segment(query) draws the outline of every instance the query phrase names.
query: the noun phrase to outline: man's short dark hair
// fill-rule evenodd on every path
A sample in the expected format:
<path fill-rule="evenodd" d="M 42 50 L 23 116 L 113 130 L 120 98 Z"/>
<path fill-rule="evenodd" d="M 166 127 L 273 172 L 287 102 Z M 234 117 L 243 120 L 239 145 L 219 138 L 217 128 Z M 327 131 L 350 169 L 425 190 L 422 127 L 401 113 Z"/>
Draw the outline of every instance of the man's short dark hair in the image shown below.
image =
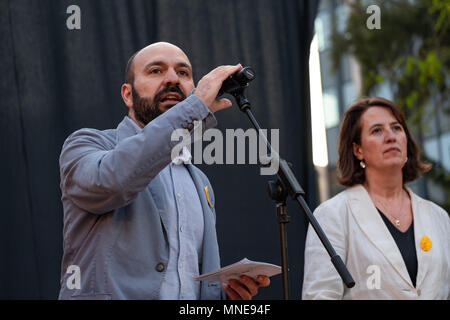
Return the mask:
<path fill-rule="evenodd" d="M 125 83 L 132 84 L 133 86 L 134 80 L 134 74 L 133 65 L 135 56 L 141 51 L 139 50 L 138 50 L 130 57 L 127 63 L 125 73 Z"/>

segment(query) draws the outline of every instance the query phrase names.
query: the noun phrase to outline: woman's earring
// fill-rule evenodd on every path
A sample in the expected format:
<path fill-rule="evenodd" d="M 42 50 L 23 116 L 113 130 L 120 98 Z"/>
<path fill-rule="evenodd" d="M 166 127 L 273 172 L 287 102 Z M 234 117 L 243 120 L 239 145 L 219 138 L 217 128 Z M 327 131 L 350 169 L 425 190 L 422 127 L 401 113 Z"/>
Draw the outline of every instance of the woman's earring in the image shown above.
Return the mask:
<path fill-rule="evenodd" d="M 364 161 L 362 160 L 361 162 L 360 160 L 360 164 L 361 168 L 365 169 L 366 165 Z"/>

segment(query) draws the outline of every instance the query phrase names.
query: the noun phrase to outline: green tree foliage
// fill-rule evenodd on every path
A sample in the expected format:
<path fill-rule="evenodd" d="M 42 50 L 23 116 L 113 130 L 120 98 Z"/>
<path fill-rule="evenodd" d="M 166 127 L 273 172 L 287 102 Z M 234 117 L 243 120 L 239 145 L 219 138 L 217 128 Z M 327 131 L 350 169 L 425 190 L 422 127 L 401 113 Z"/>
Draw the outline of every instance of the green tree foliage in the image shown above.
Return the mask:
<path fill-rule="evenodd" d="M 387 82 L 392 89 L 396 103 L 401 106 L 405 114 L 410 128 L 414 135 L 420 137 L 428 128 L 425 120 L 425 115 L 439 108 L 445 113 L 450 114 L 450 0 L 375 0 L 370 2 L 364 1 L 355 1 L 350 4 L 350 12 L 344 33 L 334 32 L 332 36 L 332 55 L 334 66 L 338 66 L 343 54 L 353 55 L 360 63 L 363 83 L 361 95 L 369 96 L 379 84 Z M 450 176 L 440 164 L 435 164 L 432 170 L 425 175 L 443 187 L 447 201 L 441 204 L 450 213 Z M 370 15 L 366 12 L 367 6 L 377 4 L 381 10 L 381 29 L 367 29 L 366 22 Z"/>

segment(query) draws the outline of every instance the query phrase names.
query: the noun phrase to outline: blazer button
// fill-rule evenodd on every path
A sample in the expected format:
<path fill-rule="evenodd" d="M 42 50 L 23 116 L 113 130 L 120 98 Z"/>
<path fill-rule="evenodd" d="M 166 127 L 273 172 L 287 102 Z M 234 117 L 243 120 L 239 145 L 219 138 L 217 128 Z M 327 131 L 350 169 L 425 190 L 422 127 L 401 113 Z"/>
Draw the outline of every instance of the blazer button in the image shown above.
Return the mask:
<path fill-rule="evenodd" d="M 187 127 L 186 128 L 190 131 L 192 131 L 194 127 L 194 124 L 192 123 L 188 123 Z"/>
<path fill-rule="evenodd" d="M 163 263 L 158 263 L 155 268 L 156 270 L 156 271 L 160 272 L 164 271 L 165 267 Z"/>

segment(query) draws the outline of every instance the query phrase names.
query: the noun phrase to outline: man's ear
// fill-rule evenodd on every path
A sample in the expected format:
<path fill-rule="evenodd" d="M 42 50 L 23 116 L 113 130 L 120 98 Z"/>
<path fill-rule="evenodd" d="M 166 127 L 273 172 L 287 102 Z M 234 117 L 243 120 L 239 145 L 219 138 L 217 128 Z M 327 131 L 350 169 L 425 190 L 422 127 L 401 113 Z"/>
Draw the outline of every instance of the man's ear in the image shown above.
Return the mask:
<path fill-rule="evenodd" d="M 353 153 L 357 158 L 359 160 L 363 160 L 364 158 L 361 146 L 357 144 L 354 141 L 352 145 L 353 149 Z"/>
<path fill-rule="evenodd" d="M 132 84 L 124 83 L 121 88 L 121 94 L 124 102 L 126 106 L 130 108 L 133 107 L 133 103 L 132 92 L 133 89 L 131 85 Z"/>

